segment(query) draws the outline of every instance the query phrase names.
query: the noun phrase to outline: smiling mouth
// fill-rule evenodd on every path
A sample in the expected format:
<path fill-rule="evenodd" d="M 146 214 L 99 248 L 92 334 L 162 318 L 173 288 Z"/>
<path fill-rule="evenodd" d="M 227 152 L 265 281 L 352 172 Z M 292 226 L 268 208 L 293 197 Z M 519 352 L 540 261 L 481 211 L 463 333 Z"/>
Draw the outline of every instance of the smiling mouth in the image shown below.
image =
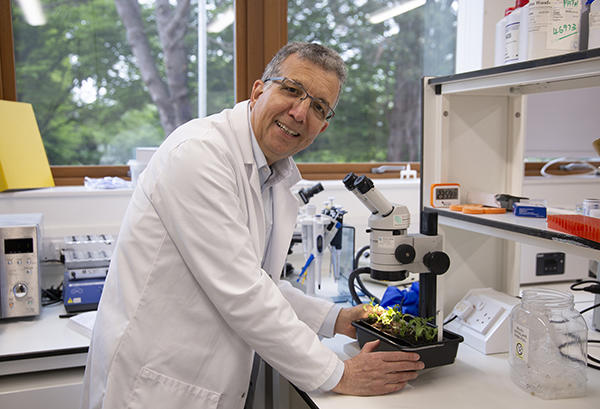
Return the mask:
<path fill-rule="evenodd" d="M 291 136 L 292 136 L 296 137 L 300 135 L 299 133 L 293 131 L 278 121 L 276 119 L 275 124 L 287 134 Z"/>

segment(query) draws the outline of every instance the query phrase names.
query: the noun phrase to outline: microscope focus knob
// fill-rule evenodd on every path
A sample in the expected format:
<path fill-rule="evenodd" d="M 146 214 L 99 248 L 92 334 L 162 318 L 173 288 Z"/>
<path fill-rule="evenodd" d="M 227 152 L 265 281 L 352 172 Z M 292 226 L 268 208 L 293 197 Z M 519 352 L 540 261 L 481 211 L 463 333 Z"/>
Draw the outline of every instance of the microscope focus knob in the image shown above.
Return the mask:
<path fill-rule="evenodd" d="M 450 265 L 450 261 L 449 257 L 446 253 L 439 251 L 434 251 L 426 254 L 423 258 L 423 262 L 428 269 L 433 273 L 438 275 L 444 273 L 448 270 Z"/>
<path fill-rule="evenodd" d="M 394 253 L 396 260 L 402 264 L 409 264 L 413 262 L 415 258 L 416 254 L 414 247 L 408 244 L 402 244 L 395 248 L 395 252 Z"/>

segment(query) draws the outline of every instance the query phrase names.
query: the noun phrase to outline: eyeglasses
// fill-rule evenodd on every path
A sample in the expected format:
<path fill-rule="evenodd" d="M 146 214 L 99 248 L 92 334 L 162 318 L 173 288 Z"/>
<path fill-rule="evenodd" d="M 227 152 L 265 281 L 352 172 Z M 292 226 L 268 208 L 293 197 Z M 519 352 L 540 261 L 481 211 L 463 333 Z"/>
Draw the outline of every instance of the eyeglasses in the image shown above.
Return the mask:
<path fill-rule="evenodd" d="M 303 101 L 308 97 L 310 100 L 310 104 L 311 112 L 320 120 L 330 120 L 335 114 L 335 113 L 328 103 L 322 99 L 311 96 L 301 84 L 293 80 L 286 77 L 274 77 L 272 78 L 268 78 L 264 80 L 265 82 L 270 81 L 277 82 L 280 86 L 280 91 L 282 94 L 291 98 L 297 98 L 301 101 Z"/>

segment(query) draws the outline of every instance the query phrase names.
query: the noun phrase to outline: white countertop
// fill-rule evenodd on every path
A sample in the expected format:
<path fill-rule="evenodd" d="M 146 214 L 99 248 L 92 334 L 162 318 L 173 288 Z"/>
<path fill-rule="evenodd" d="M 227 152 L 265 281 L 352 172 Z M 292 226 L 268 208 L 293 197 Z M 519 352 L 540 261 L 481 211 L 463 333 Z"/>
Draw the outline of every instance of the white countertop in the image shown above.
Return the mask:
<path fill-rule="evenodd" d="M 90 339 L 67 318 L 60 318 L 60 314 L 65 314 L 63 303 L 55 305 L 43 307 L 41 315 L 37 317 L 28 319 L 0 321 L 0 375 L 82 366 L 85 365 Z"/>
<path fill-rule="evenodd" d="M 456 360 L 453 364 L 429 369 L 422 371 L 418 378 L 411 382 L 403 390 L 389 395 L 369 397 L 359 397 L 336 394 L 332 392 L 324 393 L 311 393 L 307 395 L 319 409 L 411 408 L 420 409 L 454 409 L 477 408 L 495 409 L 524 408 L 530 409 L 547 408 L 591 409 L 600 407 L 600 371 L 588 368 L 587 395 L 583 398 L 552 400 L 545 400 L 531 395 L 513 384 L 509 377 L 509 366 L 506 354 L 485 355 L 463 343 L 459 346 Z M 353 339 L 340 335 L 322 341 L 343 359 L 347 359 L 358 351 L 358 344 Z M 594 356 L 600 356 L 600 344 L 591 344 L 596 346 L 589 348 L 589 353 Z"/>

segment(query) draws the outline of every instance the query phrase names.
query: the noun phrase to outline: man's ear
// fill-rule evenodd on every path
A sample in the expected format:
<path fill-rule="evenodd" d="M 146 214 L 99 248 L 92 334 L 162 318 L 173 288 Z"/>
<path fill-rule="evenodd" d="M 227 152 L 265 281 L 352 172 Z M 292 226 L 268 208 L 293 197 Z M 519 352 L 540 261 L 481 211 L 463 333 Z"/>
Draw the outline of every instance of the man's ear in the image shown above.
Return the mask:
<path fill-rule="evenodd" d="M 327 128 L 329 126 L 329 122 L 326 121 L 325 123 L 319 132 L 320 133 L 324 132 Z"/>
<path fill-rule="evenodd" d="M 253 84 L 250 96 L 250 109 L 251 107 L 252 109 L 256 102 L 259 97 L 264 91 L 264 82 L 261 80 L 256 80 Z"/>

